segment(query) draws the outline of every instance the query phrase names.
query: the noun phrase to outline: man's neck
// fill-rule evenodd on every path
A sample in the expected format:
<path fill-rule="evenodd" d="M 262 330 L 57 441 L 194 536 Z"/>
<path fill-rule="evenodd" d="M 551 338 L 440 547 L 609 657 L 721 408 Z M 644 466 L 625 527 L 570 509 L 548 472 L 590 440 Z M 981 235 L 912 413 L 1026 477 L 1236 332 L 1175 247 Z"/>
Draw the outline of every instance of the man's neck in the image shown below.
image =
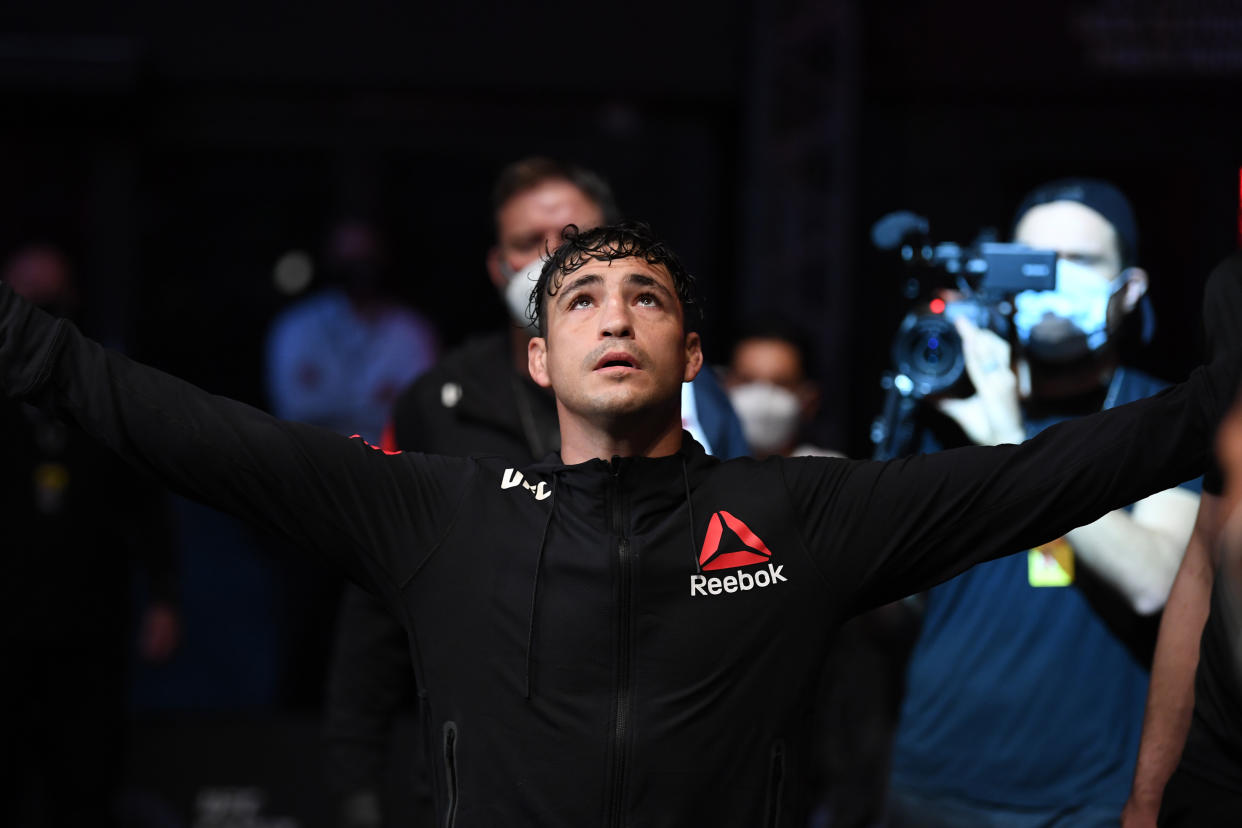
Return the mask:
<path fill-rule="evenodd" d="M 679 411 L 674 411 L 671 416 L 656 418 L 646 417 L 642 423 L 631 419 L 600 424 L 587 421 L 567 412 L 558 400 L 558 413 L 560 420 L 562 462 L 571 465 L 597 458 L 607 460 L 613 457 L 663 457 L 676 453 L 682 445 L 682 431 Z"/>

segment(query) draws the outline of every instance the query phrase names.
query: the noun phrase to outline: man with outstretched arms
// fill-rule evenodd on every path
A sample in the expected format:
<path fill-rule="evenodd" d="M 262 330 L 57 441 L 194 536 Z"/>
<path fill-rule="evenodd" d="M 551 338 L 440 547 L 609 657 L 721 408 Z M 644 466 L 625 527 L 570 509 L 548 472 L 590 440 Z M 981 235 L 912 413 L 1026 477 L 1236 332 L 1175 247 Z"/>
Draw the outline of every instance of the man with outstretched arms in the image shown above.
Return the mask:
<path fill-rule="evenodd" d="M 502 458 L 461 459 L 385 452 L 313 427 L 281 421 L 112 354 L 0 288 L 0 388 L 70 418 L 135 463 L 182 491 L 333 556 L 404 619 L 439 761 L 435 769 L 438 819 L 445 825 L 642 826 L 796 824 L 801 819 L 805 720 L 831 630 L 845 617 L 949 578 L 982 559 L 981 550 L 1023 550 L 1201 471 L 1215 425 L 1238 382 L 1237 359 L 1197 371 L 1188 382 L 1153 398 L 1049 429 L 1021 445 L 974 447 L 885 463 L 818 458 L 717 461 L 682 433 L 677 398 L 703 364 L 689 277 L 674 254 L 640 225 L 613 225 L 566 237 L 535 285 L 540 334 L 528 345 L 531 375 L 556 393 L 562 445 L 560 460 L 516 467 Z"/>
<path fill-rule="evenodd" d="M 492 197 L 495 238 L 485 263 L 493 286 L 503 297 L 511 319 L 502 329 L 475 337 L 452 352 L 398 396 L 383 448 L 456 456 L 500 454 L 514 467 L 542 460 L 560 447 L 554 394 L 532 382 L 528 371 L 527 344 L 536 331 L 530 326 L 529 307 L 531 289 L 549 252 L 559 246 L 563 230 L 571 224 L 584 231 L 621 218 L 610 184 L 599 173 L 562 161 L 535 155 L 507 164 L 496 177 Z M 345 589 L 337 624 L 324 719 L 324 739 L 328 781 L 340 795 L 339 828 L 377 828 L 406 809 L 407 828 L 434 824 L 432 796 L 426 778 L 422 731 L 416 727 L 413 740 L 393 742 L 398 714 L 416 694 L 405 631 L 383 602 L 356 588 Z M 682 387 L 682 424 L 710 455 L 727 458 L 749 453 L 741 427 L 712 371 L 703 371 Z M 413 756 L 415 779 L 396 793 L 388 783 L 393 769 L 389 759 L 402 753 Z"/>

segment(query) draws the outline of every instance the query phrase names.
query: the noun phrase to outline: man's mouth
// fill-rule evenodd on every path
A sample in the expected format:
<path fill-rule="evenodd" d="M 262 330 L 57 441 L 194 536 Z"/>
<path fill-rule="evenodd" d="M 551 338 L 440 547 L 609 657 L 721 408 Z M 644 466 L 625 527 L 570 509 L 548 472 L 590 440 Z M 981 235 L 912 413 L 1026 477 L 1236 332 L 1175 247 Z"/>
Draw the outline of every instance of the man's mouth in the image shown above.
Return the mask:
<path fill-rule="evenodd" d="M 639 361 L 631 355 L 625 352 L 618 351 L 604 354 L 596 363 L 594 370 L 598 371 L 603 370 L 609 370 L 640 369 Z"/>

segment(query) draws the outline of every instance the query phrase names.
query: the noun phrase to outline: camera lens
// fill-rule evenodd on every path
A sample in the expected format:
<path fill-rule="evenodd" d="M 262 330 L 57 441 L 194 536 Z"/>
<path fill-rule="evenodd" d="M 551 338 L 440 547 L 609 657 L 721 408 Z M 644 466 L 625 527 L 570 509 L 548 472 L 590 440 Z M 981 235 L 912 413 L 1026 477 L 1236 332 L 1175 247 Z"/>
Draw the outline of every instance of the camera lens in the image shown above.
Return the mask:
<path fill-rule="evenodd" d="M 893 359 L 898 371 L 910 378 L 914 387 L 913 396 L 922 397 L 950 388 L 964 373 L 964 360 L 960 340 L 951 322 L 942 315 L 924 311 L 909 313 L 903 321 L 893 342 Z"/>

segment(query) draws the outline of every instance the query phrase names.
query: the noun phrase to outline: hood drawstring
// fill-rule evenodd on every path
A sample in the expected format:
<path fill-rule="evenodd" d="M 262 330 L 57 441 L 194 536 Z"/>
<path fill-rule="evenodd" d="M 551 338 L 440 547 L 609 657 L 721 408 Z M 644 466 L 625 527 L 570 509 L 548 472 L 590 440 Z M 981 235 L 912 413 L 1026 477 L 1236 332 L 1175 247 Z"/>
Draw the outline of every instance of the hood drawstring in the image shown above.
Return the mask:
<path fill-rule="evenodd" d="M 546 546 L 549 530 L 557 501 L 557 488 L 559 480 L 559 474 L 553 472 L 551 498 L 549 505 L 549 511 L 546 517 L 538 549 L 532 588 L 525 662 L 525 697 L 528 701 L 531 696 L 531 668 L 534 631 L 539 581 L 544 553 Z"/>
<path fill-rule="evenodd" d="M 695 522 L 690 484 L 687 464 L 684 455 L 681 458 L 681 467 L 686 497 L 686 501 L 689 517 L 689 544 L 694 572 L 700 572 L 698 556 L 696 549 Z"/>

